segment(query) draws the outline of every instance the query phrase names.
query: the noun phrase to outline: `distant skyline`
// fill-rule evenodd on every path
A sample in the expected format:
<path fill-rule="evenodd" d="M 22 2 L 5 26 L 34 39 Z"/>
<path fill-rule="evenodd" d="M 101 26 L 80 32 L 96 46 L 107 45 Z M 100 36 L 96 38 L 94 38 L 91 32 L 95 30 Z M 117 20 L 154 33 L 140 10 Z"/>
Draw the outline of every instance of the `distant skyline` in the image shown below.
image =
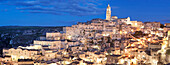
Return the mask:
<path fill-rule="evenodd" d="M 112 11 L 112 16 L 117 16 L 120 18 L 130 17 L 132 21 L 133 20 L 142 21 L 142 22 L 151 21 L 151 22 L 156 21 L 163 23 L 170 23 L 170 0 L 0 0 L 0 26 L 70 26 L 77 23 L 78 22 L 85 22 L 95 18 L 98 18 L 105 19 L 106 15 L 105 16 L 106 9 L 108 4 L 110 4 Z"/>

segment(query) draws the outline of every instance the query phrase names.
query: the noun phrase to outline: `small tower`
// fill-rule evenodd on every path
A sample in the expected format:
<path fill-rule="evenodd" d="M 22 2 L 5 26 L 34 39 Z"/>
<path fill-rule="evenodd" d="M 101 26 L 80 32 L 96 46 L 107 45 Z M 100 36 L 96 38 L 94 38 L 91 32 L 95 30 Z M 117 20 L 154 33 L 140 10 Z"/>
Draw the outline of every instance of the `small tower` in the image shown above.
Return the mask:
<path fill-rule="evenodd" d="M 109 20 L 110 22 L 111 18 L 111 8 L 109 4 L 108 5 L 106 12 L 106 20 Z"/>
<path fill-rule="evenodd" d="M 170 32 L 169 30 L 167 34 L 169 35 L 167 35 L 168 39 L 168 46 L 170 49 Z"/>

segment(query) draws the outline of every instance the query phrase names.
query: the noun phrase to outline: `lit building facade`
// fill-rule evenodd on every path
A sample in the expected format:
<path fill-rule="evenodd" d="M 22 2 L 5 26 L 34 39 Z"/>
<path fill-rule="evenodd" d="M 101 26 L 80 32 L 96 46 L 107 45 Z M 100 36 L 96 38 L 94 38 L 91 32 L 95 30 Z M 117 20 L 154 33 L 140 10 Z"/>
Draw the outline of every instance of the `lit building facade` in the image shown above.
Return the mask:
<path fill-rule="evenodd" d="M 108 5 L 108 6 L 106 10 L 106 20 L 109 20 L 110 22 L 111 18 L 111 8 L 109 4 Z"/>

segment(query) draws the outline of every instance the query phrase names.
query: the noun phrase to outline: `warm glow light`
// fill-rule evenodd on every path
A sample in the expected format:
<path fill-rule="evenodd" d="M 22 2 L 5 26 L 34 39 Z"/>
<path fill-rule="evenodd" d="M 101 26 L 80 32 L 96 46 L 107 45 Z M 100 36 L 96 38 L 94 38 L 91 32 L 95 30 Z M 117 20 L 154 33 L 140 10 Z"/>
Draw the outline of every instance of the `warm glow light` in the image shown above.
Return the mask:
<path fill-rule="evenodd" d="M 67 39 L 71 40 L 71 36 L 68 36 Z"/>
<path fill-rule="evenodd" d="M 163 41 L 162 48 L 163 49 L 165 49 L 167 46 L 168 42 L 167 41 Z"/>
<path fill-rule="evenodd" d="M 55 63 L 51 63 L 53 64 L 48 64 L 51 65 L 58 65 Z"/>
<path fill-rule="evenodd" d="M 80 65 L 88 65 L 82 62 L 80 62 Z"/>
<path fill-rule="evenodd" d="M 24 56 L 20 56 L 20 59 L 24 59 Z"/>
<path fill-rule="evenodd" d="M 135 26 L 137 26 L 137 23 L 135 23 Z"/>
<path fill-rule="evenodd" d="M 146 40 L 146 38 L 142 38 L 145 40 Z"/>
<path fill-rule="evenodd" d="M 75 57 L 71 60 L 76 60 L 78 58 Z"/>
<path fill-rule="evenodd" d="M 13 61 L 18 60 L 15 58 L 19 58 L 17 56 L 11 55 Z"/>
<path fill-rule="evenodd" d="M 125 49 L 125 54 L 127 51 L 127 49 Z"/>
<path fill-rule="evenodd" d="M 133 28 L 132 30 L 131 28 L 131 32 L 134 32 Z"/>
<path fill-rule="evenodd" d="M 168 31 L 168 36 L 170 36 L 170 31 Z"/>
<path fill-rule="evenodd" d="M 140 27 L 143 28 L 144 28 L 144 26 Z"/>
<path fill-rule="evenodd" d="M 150 37 L 148 40 L 149 41 L 151 41 Z"/>
<path fill-rule="evenodd" d="M 119 62 L 119 64 L 124 64 L 124 59 L 120 59 Z"/>
<path fill-rule="evenodd" d="M 127 34 L 127 31 L 123 32 L 126 34 Z"/>
<path fill-rule="evenodd" d="M 139 39 L 137 39 L 137 41 L 142 41 Z"/>
<path fill-rule="evenodd" d="M 133 64 L 137 64 L 137 60 L 136 57 L 133 59 L 131 59 L 131 62 L 133 62 Z"/>
<path fill-rule="evenodd" d="M 97 63 L 99 63 L 103 60 L 101 58 L 97 58 Z"/>
<path fill-rule="evenodd" d="M 62 53 L 65 55 L 68 53 L 66 52 Z"/>
<path fill-rule="evenodd" d="M 152 59 L 153 65 L 157 65 L 158 60 L 153 59 L 153 61 Z"/>
<path fill-rule="evenodd" d="M 120 31 L 120 34 L 122 34 L 122 31 Z"/>
<path fill-rule="evenodd" d="M 133 44 L 131 44 L 131 46 L 136 46 Z"/>
<path fill-rule="evenodd" d="M 93 46 L 93 48 L 101 49 L 98 47 L 100 46 L 95 45 L 97 46 Z"/>
<path fill-rule="evenodd" d="M 109 36 L 109 34 L 103 34 L 103 36 Z"/>
<path fill-rule="evenodd" d="M 108 55 L 108 53 L 104 53 L 107 55 Z"/>
<path fill-rule="evenodd" d="M 64 63 L 62 64 L 70 64 L 72 62 L 67 61 L 63 61 Z"/>

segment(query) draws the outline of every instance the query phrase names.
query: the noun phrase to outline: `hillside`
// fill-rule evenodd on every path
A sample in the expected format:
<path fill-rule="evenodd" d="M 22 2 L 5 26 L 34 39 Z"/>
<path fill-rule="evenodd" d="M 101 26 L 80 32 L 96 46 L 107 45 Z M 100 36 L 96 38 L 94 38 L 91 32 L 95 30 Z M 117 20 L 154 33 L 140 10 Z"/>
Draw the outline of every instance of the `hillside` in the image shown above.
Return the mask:
<path fill-rule="evenodd" d="M 1 26 L 0 29 L 0 54 L 2 54 L 2 49 L 5 48 L 9 48 L 13 47 L 14 48 L 20 46 L 25 46 L 29 45 L 33 43 L 33 40 L 37 39 L 41 36 L 45 36 L 46 32 L 59 32 L 63 30 L 63 27 L 62 26 L 54 27 L 37 26 Z"/>

